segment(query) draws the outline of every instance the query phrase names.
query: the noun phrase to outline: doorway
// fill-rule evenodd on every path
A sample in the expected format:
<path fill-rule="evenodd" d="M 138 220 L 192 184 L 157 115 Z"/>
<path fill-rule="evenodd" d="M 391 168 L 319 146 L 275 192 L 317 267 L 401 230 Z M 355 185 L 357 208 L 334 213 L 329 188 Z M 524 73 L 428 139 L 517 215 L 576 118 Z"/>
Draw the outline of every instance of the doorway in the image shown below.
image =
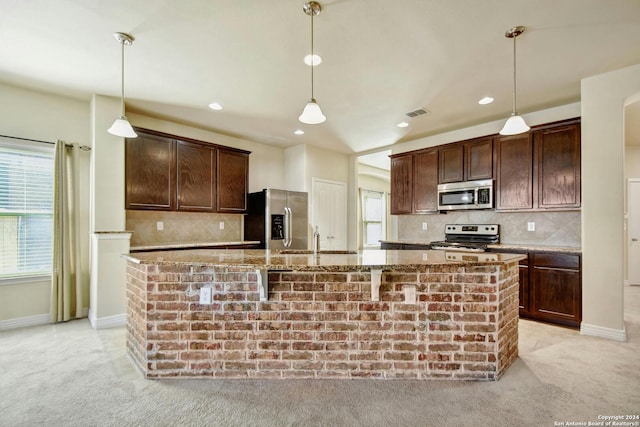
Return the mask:
<path fill-rule="evenodd" d="M 631 285 L 640 285 L 640 250 L 640 178 L 630 178 L 627 182 L 627 204 L 628 208 L 627 215 L 627 252 L 628 282 Z"/>
<path fill-rule="evenodd" d="M 325 250 L 347 250 L 347 207 L 346 184 L 342 182 L 331 181 L 314 178 L 312 180 L 312 228 L 314 232 L 317 229 L 320 235 L 320 249 Z"/>

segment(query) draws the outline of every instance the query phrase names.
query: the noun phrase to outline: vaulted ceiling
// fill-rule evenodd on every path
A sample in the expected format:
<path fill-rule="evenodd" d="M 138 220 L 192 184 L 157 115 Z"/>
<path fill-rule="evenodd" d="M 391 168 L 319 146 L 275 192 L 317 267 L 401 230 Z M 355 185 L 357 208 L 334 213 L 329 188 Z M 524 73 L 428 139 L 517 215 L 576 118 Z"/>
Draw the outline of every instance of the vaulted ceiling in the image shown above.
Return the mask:
<path fill-rule="evenodd" d="M 526 32 L 517 39 L 518 111 L 523 113 L 580 101 L 580 79 L 640 63 L 640 0 L 395 0 L 321 0 L 322 13 L 314 18 L 315 50 L 324 60 L 315 70 L 315 96 L 328 120 L 321 125 L 302 125 L 297 119 L 310 95 L 310 68 L 301 60 L 310 50 L 310 18 L 301 10 L 305 0 L 54 0 L 1 0 L 0 27 L 0 81 L 86 100 L 94 93 L 118 97 L 120 92 L 120 47 L 113 37 L 114 32 L 130 33 L 136 40 L 125 52 L 126 110 L 170 120 L 250 140 L 285 147 L 305 142 L 348 153 L 357 153 L 450 130 L 507 117 L 511 111 L 513 44 L 503 33 L 514 25 L 526 25 Z M 430 113 L 409 119 L 404 113 L 423 107 Z M 212 111 L 206 106 L 215 100 L 223 105 L 223 111 Z M 478 100 L 487 95 L 496 99 L 490 105 L 478 105 Z M 404 129 L 395 125 L 403 120 L 410 124 Z M 293 134 L 299 128 L 305 135 Z"/>

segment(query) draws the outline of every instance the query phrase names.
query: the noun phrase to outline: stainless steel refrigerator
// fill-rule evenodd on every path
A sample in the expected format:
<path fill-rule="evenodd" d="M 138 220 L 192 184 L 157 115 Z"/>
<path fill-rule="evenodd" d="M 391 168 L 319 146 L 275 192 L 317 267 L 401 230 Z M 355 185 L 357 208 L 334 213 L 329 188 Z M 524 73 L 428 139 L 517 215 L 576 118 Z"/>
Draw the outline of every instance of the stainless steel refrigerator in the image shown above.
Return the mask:
<path fill-rule="evenodd" d="M 265 189 L 260 192 L 248 194 L 248 213 L 244 219 L 244 240 L 261 241 L 260 247 L 266 249 L 308 249 L 308 194 L 304 192 L 299 192 L 274 189 Z"/>

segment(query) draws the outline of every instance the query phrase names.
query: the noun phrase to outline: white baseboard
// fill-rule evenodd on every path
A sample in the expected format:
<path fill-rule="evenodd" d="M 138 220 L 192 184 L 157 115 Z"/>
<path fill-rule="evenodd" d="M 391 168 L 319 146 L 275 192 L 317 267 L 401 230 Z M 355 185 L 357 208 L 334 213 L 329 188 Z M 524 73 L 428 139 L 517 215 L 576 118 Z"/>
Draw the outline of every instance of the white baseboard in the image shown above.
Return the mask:
<path fill-rule="evenodd" d="M 615 329 L 609 328 L 593 325 L 586 324 L 582 321 L 580 331 L 582 335 L 599 337 L 612 340 L 623 342 L 627 341 L 626 331 L 623 324 L 623 329 Z"/>
<path fill-rule="evenodd" d="M 104 329 L 116 327 L 125 326 L 126 325 L 127 317 L 126 313 L 110 316 L 99 318 L 97 318 L 93 312 L 89 309 L 88 317 L 91 324 L 94 329 Z"/>
<path fill-rule="evenodd" d="M 7 330 L 40 325 L 55 323 L 51 321 L 50 313 L 36 315 L 24 317 L 5 320 L 0 322 L 0 330 Z M 88 317 L 89 308 L 83 308 L 80 315 L 82 319 L 82 317 Z"/>
<path fill-rule="evenodd" d="M 49 313 L 48 313 L 18 318 L 11 319 L 0 321 L 0 330 L 7 330 L 20 328 L 40 325 L 47 324 L 51 323 Z"/>

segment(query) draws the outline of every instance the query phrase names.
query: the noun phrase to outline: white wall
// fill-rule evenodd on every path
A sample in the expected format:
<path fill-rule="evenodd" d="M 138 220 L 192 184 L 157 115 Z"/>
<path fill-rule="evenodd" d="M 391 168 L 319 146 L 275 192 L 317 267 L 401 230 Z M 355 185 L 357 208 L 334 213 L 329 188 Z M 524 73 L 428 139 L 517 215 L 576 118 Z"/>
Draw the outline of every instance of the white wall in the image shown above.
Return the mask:
<path fill-rule="evenodd" d="M 78 143 L 82 145 L 90 145 L 89 129 L 90 118 L 88 102 L 11 86 L 0 84 L 0 133 L 4 135 L 55 142 L 58 139 L 71 143 Z M 0 285 L 0 322 L 13 318 L 15 326 L 28 325 L 31 319 L 48 319 L 50 300 L 50 281 L 38 282 L 9 285 Z M 86 279 L 86 293 L 88 296 L 88 266 L 89 243 L 88 222 L 88 181 L 89 156 L 82 154 L 81 199 L 83 206 L 83 215 L 87 220 L 83 224 L 85 239 L 82 240 L 83 274 Z M 84 308 L 88 308 L 88 298 L 83 302 Z M 16 319 L 24 319 L 23 325 Z"/>
<path fill-rule="evenodd" d="M 583 281 L 583 321 L 581 329 L 583 334 L 602 336 L 622 340 L 626 339 L 623 317 L 623 246 L 624 156 L 623 128 L 624 107 L 632 97 L 636 97 L 640 92 L 640 64 L 615 71 L 584 79 L 581 84 L 582 128 L 582 207 Z"/>

